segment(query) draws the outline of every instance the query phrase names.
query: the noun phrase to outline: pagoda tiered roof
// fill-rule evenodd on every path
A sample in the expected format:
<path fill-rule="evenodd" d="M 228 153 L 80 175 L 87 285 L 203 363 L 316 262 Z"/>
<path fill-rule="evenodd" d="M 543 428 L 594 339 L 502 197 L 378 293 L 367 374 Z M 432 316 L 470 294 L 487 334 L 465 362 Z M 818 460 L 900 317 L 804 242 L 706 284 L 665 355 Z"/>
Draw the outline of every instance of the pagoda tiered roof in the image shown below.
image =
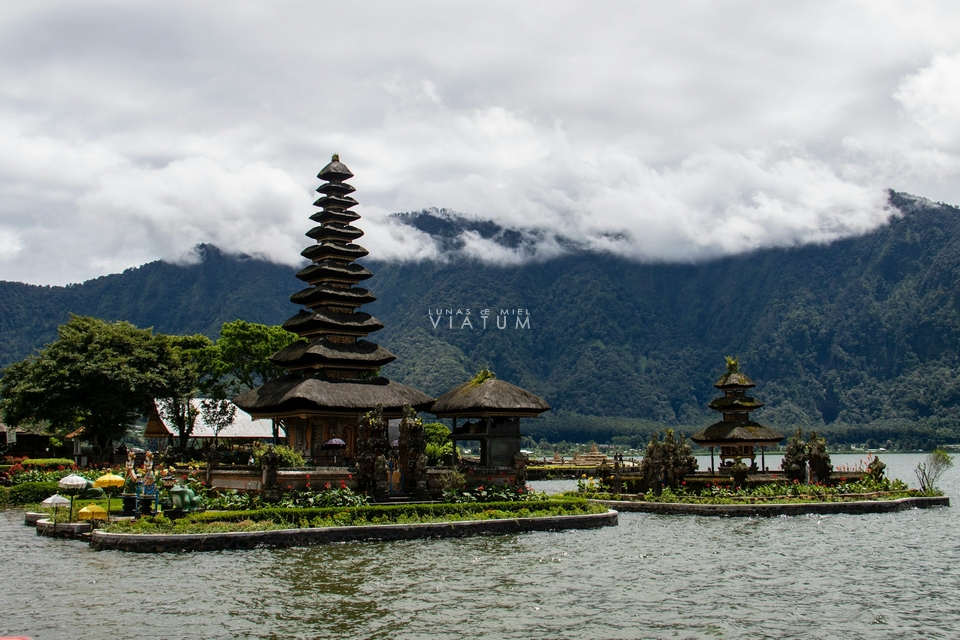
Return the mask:
<path fill-rule="evenodd" d="M 736 411 L 740 412 L 756 410 L 764 406 L 764 404 L 752 397 L 740 396 L 724 396 L 713 400 L 708 406 L 712 409 L 720 412 L 729 411 Z"/>
<path fill-rule="evenodd" d="M 751 388 L 756 386 L 752 380 L 744 374 L 735 369 L 732 371 L 728 370 L 713 386 L 719 389 L 745 388 Z"/>
<path fill-rule="evenodd" d="M 763 407 L 763 403 L 752 397 L 744 396 L 745 390 L 756 386 L 754 382 L 739 370 L 739 361 L 735 358 L 727 358 L 727 372 L 713 385 L 725 394 L 711 401 L 710 408 L 723 414 L 722 420 L 691 436 L 691 440 L 702 446 L 722 446 L 741 445 L 772 446 L 780 442 L 784 436 L 772 429 L 750 419 L 750 412 Z"/>
<path fill-rule="evenodd" d="M 717 422 L 696 434 L 691 436 L 691 440 L 702 446 L 717 446 L 741 444 L 751 444 L 759 446 L 773 446 L 782 441 L 784 436 L 770 428 L 756 422 L 748 420 L 735 422 Z"/>
<path fill-rule="evenodd" d="M 272 356 L 271 361 L 286 368 L 291 374 L 236 397 L 234 403 L 254 415 L 279 415 L 288 411 L 326 414 L 359 409 L 369 410 L 381 403 L 386 412 L 396 412 L 406 404 L 421 409 L 433 400 L 425 393 L 378 376 L 378 369 L 396 358 L 388 350 L 363 338 L 384 327 L 381 322 L 358 308 L 377 299 L 370 291 L 355 285 L 373 276 L 369 270 L 354 262 L 369 252 L 355 242 L 364 232 L 351 224 L 361 217 L 350 209 L 359 203 L 350 195 L 356 188 L 344 182 L 354 175 L 335 155 L 317 176 L 325 182 L 317 190 L 322 196 L 313 204 L 323 209 L 309 217 L 318 224 L 305 234 L 317 242 L 300 253 L 312 262 L 295 275 L 309 286 L 291 295 L 291 301 L 303 307 L 283 324 L 284 328 L 299 335 L 300 339 Z"/>

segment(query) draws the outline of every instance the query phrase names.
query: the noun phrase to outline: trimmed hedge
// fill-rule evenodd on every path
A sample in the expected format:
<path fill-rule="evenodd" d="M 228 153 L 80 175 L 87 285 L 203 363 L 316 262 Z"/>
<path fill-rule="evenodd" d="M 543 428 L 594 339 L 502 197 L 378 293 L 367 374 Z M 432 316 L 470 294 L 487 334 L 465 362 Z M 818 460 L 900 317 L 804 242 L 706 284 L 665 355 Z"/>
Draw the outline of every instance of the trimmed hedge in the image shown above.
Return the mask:
<path fill-rule="evenodd" d="M 20 464 L 27 470 L 56 470 L 61 467 L 69 468 L 73 468 L 75 464 L 74 460 L 65 458 L 33 459 L 24 459 Z"/>
<path fill-rule="evenodd" d="M 488 511 L 514 512 L 550 509 L 555 508 L 585 509 L 590 506 L 585 499 L 579 498 L 557 500 L 468 503 L 439 503 L 396 505 L 371 505 L 355 507 L 295 508 L 265 508 L 254 510 L 236 511 L 202 512 L 188 516 L 189 520 L 197 523 L 212 522 L 271 521 L 279 524 L 286 523 L 296 526 L 303 520 L 311 521 L 317 518 L 332 517 L 339 514 L 349 514 L 352 523 L 371 522 L 375 519 L 386 516 L 415 515 L 422 518 L 439 517 L 461 514 L 471 514 Z"/>
<path fill-rule="evenodd" d="M 58 482 L 29 482 L 10 487 L 0 487 L 0 507 L 16 506 L 41 502 L 58 491 Z"/>

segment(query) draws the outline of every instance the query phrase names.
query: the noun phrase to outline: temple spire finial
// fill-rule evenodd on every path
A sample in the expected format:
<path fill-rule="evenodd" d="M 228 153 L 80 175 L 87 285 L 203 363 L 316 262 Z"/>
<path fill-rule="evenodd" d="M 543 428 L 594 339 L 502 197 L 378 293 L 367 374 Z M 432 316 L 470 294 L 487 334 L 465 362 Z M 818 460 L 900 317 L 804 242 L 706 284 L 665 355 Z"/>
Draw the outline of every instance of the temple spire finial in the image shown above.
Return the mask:
<path fill-rule="evenodd" d="M 725 356 L 727 371 L 727 373 L 735 373 L 739 372 L 739 363 L 738 356 Z"/>

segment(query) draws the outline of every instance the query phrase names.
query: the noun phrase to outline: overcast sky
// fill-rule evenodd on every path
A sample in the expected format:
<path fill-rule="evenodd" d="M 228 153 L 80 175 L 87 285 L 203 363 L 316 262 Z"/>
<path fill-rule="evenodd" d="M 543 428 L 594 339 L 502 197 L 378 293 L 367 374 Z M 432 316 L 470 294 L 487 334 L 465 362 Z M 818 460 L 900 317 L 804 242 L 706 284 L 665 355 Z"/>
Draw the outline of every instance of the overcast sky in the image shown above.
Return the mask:
<path fill-rule="evenodd" d="M 535 240 L 514 254 L 467 237 L 466 252 L 482 259 L 506 262 L 555 256 L 564 239 L 646 261 L 699 260 L 760 247 L 823 241 L 868 230 L 886 221 L 888 187 L 960 205 L 960 3 L 852 2 L 361 2 L 65 2 L 0 2 L 0 279 L 46 284 L 77 282 L 160 258 L 177 259 L 200 241 L 293 264 L 306 244 L 317 173 L 336 151 L 353 171 L 365 246 L 379 259 L 436 259 L 433 243 L 386 217 L 392 212 L 444 207 L 531 233 Z"/>

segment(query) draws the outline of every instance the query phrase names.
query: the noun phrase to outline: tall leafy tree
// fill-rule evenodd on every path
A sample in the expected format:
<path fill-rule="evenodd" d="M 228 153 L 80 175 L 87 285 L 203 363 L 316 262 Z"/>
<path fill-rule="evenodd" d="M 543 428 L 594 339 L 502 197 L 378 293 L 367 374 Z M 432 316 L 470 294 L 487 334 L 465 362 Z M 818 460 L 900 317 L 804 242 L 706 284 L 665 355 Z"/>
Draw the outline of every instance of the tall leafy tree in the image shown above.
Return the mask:
<path fill-rule="evenodd" d="M 216 345 L 222 373 L 229 378 L 229 392 L 238 393 L 258 386 L 286 374 L 286 369 L 270 362 L 269 357 L 298 339 L 297 335 L 287 331 L 279 326 L 271 326 L 239 320 L 222 324 Z"/>
<path fill-rule="evenodd" d="M 153 398 L 166 387 L 178 364 L 173 346 L 168 338 L 125 322 L 108 322 L 95 318 L 75 315 L 58 328 L 58 338 L 35 354 L 4 369 L 0 385 L 0 413 L 8 424 L 15 426 L 22 423 L 45 421 L 58 433 L 68 433 L 83 427 L 83 438 L 94 444 L 96 457 L 100 458 L 111 442 L 122 437 L 131 423 L 146 412 Z"/>
<path fill-rule="evenodd" d="M 212 396 L 206 402 L 211 406 L 205 413 L 215 414 L 227 412 L 224 387 L 220 379 L 222 367 L 218 351 L 211 340 L 205 336 L 197 334 L 190 336 L 162 336 L 170 343 L 172 366 L 168 369 L 166 383 L 156 398 L 158 412 L 168 425 L 172 425 L 178 435 L 178 447 L 182 452 L 186 449 L 202 408 L 192 401 L 200 395 Z"/>

